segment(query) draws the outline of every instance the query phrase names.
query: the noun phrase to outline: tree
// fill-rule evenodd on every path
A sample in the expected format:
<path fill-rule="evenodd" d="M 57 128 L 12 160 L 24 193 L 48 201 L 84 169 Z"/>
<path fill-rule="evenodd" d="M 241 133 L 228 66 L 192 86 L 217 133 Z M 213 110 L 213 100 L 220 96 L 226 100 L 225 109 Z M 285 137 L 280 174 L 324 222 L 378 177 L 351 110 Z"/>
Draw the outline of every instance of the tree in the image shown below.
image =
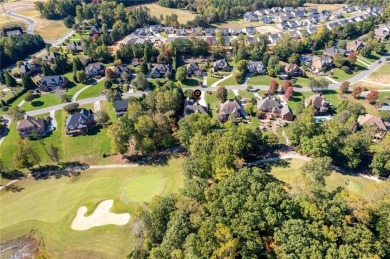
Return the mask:
<path fill-rule="evenodd" d="M 140 71 L 144 74 L 146 74 L 148 71 L 148 66 L 146 62 L 147 61 L 143 61 L 141 64 Z"/>
<path fill-rule="evenodd" d="M 24 119 L 25 113 L 25 111 L 20 109 L 20 107 L 16 106 L 9 108 L 9 109 L 6 114 L 13 120 L 15 121 L 19 121 L 23 119 Z"/>
<path fill-rule="evenodd" d="M 227 99 L 227 89 L 223 86 L 219 86 L 221 87 L 218 87 L 216 95 L 217 99 L 221 101 L 220 102 L 224 103 Z"/>
<path fill-rule="evenodd" d="M 34 149 L 31 148 L 30 140 L 26 139 L 19 138 L 17 141 L 17 146 L 16 150 L 14 154 L 14 164 L 16 168 L 30 168 L 36 164 L 40 166 L 39 162 L 40 164 L 41 159 Z"/>
<path fill-rule="evenodd" d="M 104 83 L 105 90 L 106 89 L 111 89 L 112 86 L 112 82 L 110 80 L 106 80 Z"/>
<path fill-rule="evenodd" d="M 86 74 L 84 70 L 79 70 L 81 71 L 77 71 L 76 74 L 76 78 L 78 82 L 83 83 L 85 82 L 87 78 Z"/>
<path fill-rule="evenodd" d="M 254 106 L 251 102 L 248 102 L 244 108 L 246 112 L 250 115 L 252 115 Z"/>
<path fill-rule="evenodd" d="M 177 81 L 181 82 L 182 84 L 187 78 L 187 72 L 186 67 L 182 66 L 177 69 L 175 77 Z"/>
<path fill-rule="evenodd" d="M 22 87 L 25 89 L 32 90 L 36 88 L 36 85 L 32 79 L 25 73 L 23 73 L 21 77 L 22 81 Z"/>
<path fill-rule="evenodd" d="M 289 100 L 293 97 L 294 93 L 294 88 L 292 87 L 288 87 L 286 91 L 285 92 L 284 97 L 288 100 Z"/>
<path fill-rule="evenodd" d="M 371 55 L 372 48 L 368 45 L 364 46 L 360 51 L 360 54 L 364 57 L 369 57 L 370 53 Z"/>
<path fill-rule="evenodd" d="M 377 175 L 385 176 L 390 174 L 390 151 L 378 151 L 380 152 L 376 152 L 370 165 L 371 168 L 373 173 Z"/>
<path fill-rule="evenodd" d="M 277 81 L 273 79 L 272 81 L 271 79 L 270 86 L 268 92 L 268 94 L 272 95 L 276 93 L 279 87 L 279 85 Z"/>
<path fill-rule="evenodd" d="M 349 54 L 347 58 L 348 62 L 352 65 L 354 65 L 356 63 L 357 59 L 357 54 L 354 52 L 353 52 Z"/>
<path fill-rule="evenodd" d="M 68 28 L 72 28 L 73 24 L 75 24 L 75 20 L 74 17 L 69 15 L 70 16 L 67 16 L 64 20 L 64 25 Z"/>
<path fill-rule="evenodd" d="M 134 89 L 140 90 L 144 90 L 148 87 L 149 83 L 144 73 L 140 72 L 138 72 L 134 80 L 131 81 L 131 84 L 136 88 Z"/>
<path fill-rule="evenodd" d="M 381 118 L 381 119 L 386 121 L 390 119 L 390 111 L 387 111 L 383 110 L 385 111 L 380 111 L 379 114 Z"/>
<path fill-rule="evenodd" d="M 367 103 L 374 104 L 379 97 L 379 92 L 375 90 L 371 90 L 368 94 L 367 93 L 366 100 L 369 102 Z"/>
<path fill-rule="evenodd" d="M 105 70 L 105 74 L 106 80 L 111 81 L 114 79 L 115 75 L 112 69 L 110 68 L 106 68 Z"/>
<path fill-rule="evenodd" d="M 349 89 L 350 83 L 349 81 L 343 81 L 341 85 L 340 86 L 340 91 L 343 93 L 347 93 Z"/>
<path fill-rule="evenodd" d="M 301 173 L 315 183 L 321 186 L 325 186 L 325 177 L 330 175 L 332 172 L 332 159 L 329 157 L 324 156 L 326 157 L 320 157 L 314 158 L 304 164 L 300 169 Z"/>
<path fill-rule="evenodd" d="M 284 80 L 282 84 L 282 91 L 284 94 L 289 87 L 293 87 L 293 85 L 291 81 L 289 80 Z"/>
<path fill-rule="evenodd" d="M 30 102 L 34 99 L 34 95 L 33 92 L 29 92 L 31 91 L 27 92 L 26 97 L 25 95 L 24 101 L 29 102 Z"/>
<path fill-rule="evenodd" d="M 361 87 L 358 86 L 354 88 L 352 92 L 352 96 L 356 99 L 357 99 L 361 96 L 360 95 L 363 91 Z"/>
<path fill-rule="evenodd" d="M 10 73 L 8 70 L 5 70 L 4 74 L 6 85 L 10 87 L 14 87 L 18 84 L 17 83 L 15 79 Z"/>
<path fill-rule="evenodd" d="M 79 109 L 79 103 L 71 103 L 69 104 L 64 106 L 63 109 L 63 110 L 69 114 L 72 114 L 78 111 Z"/>
<path fill-rule="evenodd" d="M 107 101 L 112 102 L 119 100 L 121 100 L 122 99 L 121 94 L 120 92 L 115 89 L 109 89 L 106 94 L 106 97 Z M 109 82 L 108 80 L 107 82 Z"/>
<path fill-rule="evenodd" d="M 108 122 L 110 118 L 108 114 L 105 110 L 100 110 L 96 112 L 95 113 L 95 121 L 99 124 L 104 124 Z"/>
<path fill-rule="evenodd" d="M 334 55 L 333 59 L 333 63 L 335 66 L 335 67 L 339 68 L 343 67 L 346 61 L 343 55 L 339 53 L 338 53 Z"/>
<path fill-rule="evenodd" d="M 60 152 L 59 148 L 55 146 L 52 143 L 49 148 L 49 152 L 50 156 L 51 159 L 58 164 L 60 159 Z"/>

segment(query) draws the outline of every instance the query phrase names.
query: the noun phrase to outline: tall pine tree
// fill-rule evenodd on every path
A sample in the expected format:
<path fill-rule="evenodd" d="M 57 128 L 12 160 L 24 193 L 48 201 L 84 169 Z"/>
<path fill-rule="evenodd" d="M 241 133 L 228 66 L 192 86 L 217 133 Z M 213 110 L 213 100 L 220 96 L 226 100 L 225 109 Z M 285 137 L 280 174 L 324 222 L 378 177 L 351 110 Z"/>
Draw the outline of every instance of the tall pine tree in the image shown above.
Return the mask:
<path fill-rule="evenodd" d="M 10 74 L 8 70 L 7 70 L 4 72 L 4 76 L 5 80 L 7 86 L 11 87 L 15 87 L 17 84 L 17 83 L 14 77 Z"/>

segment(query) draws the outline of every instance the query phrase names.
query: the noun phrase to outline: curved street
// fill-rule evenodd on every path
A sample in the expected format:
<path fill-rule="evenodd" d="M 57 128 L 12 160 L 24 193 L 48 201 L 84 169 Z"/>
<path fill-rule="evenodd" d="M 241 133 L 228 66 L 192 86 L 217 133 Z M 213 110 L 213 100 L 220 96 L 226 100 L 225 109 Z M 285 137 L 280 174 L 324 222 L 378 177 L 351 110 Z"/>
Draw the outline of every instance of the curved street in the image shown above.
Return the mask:
<path fill-rule="evenodd" d="M 15 10 L 24 9 L 24 7 L 18 7 L 11 10 L 6 11 L 6 14 L 12 17 L 16 18 L 20 20 L 22 20 L 28 23 L 28 26 L 27 33 L 32 34 L 34 34 L 34 32 L 36 24 L 34 20 L 30 18 L 20 15 L 15 13 Z"/>

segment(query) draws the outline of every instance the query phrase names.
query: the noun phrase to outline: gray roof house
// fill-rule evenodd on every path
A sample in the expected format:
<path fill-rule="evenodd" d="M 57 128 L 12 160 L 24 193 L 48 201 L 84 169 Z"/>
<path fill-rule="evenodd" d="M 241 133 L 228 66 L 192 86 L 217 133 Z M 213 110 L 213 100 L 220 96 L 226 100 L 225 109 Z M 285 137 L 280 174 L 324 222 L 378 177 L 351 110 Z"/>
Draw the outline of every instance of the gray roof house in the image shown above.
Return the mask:
<path fill-rule="evenodd" d="M 188 35 L 186 29 L 177 29 L 176 31 L 176 35 L 179 36 L 187 36 Z"/>
<path fill-rule="evenodd" d="M 254 13 L 248 12 L 244 14 L 244 20 L 247 22 L 254 22 L 258 21 L 258 20 L 257 16 Z"/>
<path fill-rule="evenodd" d="M 187 97 L 184 104 L 184 113 L 183 111 L 184 116 L 186 116 L 195 113 L 208 114 L 208 111 L 207 107 L 201 105 L 197 102 L 195 102 L 192 98 L 188 97 Z"/>
<path fill-rule="evenodd" d="M 214 72 L 220 71 L 229 72 L 233 69 L 232 68 L 228 63 L 226 60 L 227 59 L 220 59 L 214 62 L 213 63 L 213 68 Z"/>
<path fill-rule="evenodd" d="M 273 98 L 270 97 L 266 97 L 257 102 L 257 109 L 262 111 L 264 112 L 268 112 L 279 113 L 282 107 L 282 106 L 278 101 Z"/>
<path fill-rule="evenodd" d="M 22 75 L 24 73 L 30 76 L 34 75 L 41 72 L 41 66 L 38 64 L 27 64 L 29 63 L 21 65 L 19 71 Z"/>
<path fill-rule="evenodd" d="M 248 72 L 252 73 L 263 74 L 267 71 L 266 70 L 261 61 L 249 61 L 247 64 Z"/>
<path fill-rule="evenodd" d="M 281 110 L 281 118 L 284 120 L 289 121 L 293 121 L 294 117 L 294 115 L 292 111 L 288 105 L 285 105 Z"/>
<path fill-rule="evenodd" d="M 203 29 L 200 27 L 194 27 L 189 30 L 191 30 L 191 34 L 195 36 L 202 36 L 203 34 Z"/>
<path fill-rule="evenodd" d="M 83 51 L 83 47 L 80 41 L 75 41 L 71 42 L 67 44 L 66 43 L 66 48 L 68 52 L 74 52 Z"/>
<path fill-rule="evenodd" d="M 122 73 L 126 72 L 124 73 L 127 73 L 130 77 L 131 71 L 126 65 L 119 65 L 115 67 L 113 71 L 115 75 L 116 78 L 120 78 L 122 74 Z"/>
<path fill-rule="evenodd" d="M 10 30 L 5 32 L 6 36 L 18 36 L 22 34 L 23 33 L 19 30 Z"/>
<path fill-rule="evenodd" d="M 328 112 L 329 108 L 329 102 L 323 97 L 319 94 L 316 94 L 304 99 L 304 103 L 305 107 L 308 107 L 309 105 L 313 105 L 313 106 L 317 111 L 321 113 L 325 113 Z"/>
<path fill-rule="evenodd" d="M 70 115 L 66 118 L 66 134 L 67 134 L 72 136 L 83 135 L 87 134 L 93 122 L 93 116 L 89 111 L 85 109 L 81 109 L 79 113 L 77 113 Z"/>
<path fill-rule="evenodd" d="M 329 47 L 331 48 L 324 49 L 323 54 L 330 56 L 333 56 L 337 54 L 342 54 L 344 56 L 346 52 L 346 50 L 345 49 L 341 49 L 337 47 L 333 46 L 334 47 Z"/>
<path fill-rule="evenodd" d="M 93 77 L 97 75 L 104 75 L 105 70 L 105 66 L 102 63 L 98 62 L 94 62 L 96 63 L 91 63 L 86 66 L 85 68 L 85 72 L 88 78 L 89 77 Z"/>
<path fill-rule="evenodd" d="M 224 103 L 223 103 L 219 111 L 218 116 L 218 120 L 221 122 L 225 122 L 230 118 L 228 117 L 232 115 L 235 116 L 237 118 L 248 118 L 248 114 L 241 107 L 236 100 L 228 100 Z"/>
<path fill-rule="evenodd" d="M 45 134 L 45 124 L 48 122 L 41 118 L 37 119 L 31 116 L 27 115 L 25 119 L 20 120 L 17 124 L 16 128 L 21 138 L 25 138 L 32 137 L 36 134 L 40 136 L 44 136 Z"/>
<path fill-rule="evenodd" d="M 188 75 L 192 75 L 200 71 L 199 68 L 198 64 L 196 62 L 192 62 L 186 65 L 187 73 Z"/>
<path fill-rule="evenodd" d="M 65 89 L 68 82 L 68 80 L 65 76 L 59 75 L 56 75 L 52 76 L 48 76 L 42 77 L 38 85 L 41 91 L 52 91 L 56 89 Z"/>
<path fill-rule="evenodd" d="M 215 36 L 216 34 L 216 30 L 213 28 L 207 28 L 203 31 L 205 31 L 205 35 L 208 36 Z"/>
<path fill-rule="evenodd" d="M 119 117 L 126 113 L 128 108 L 128 105 L 129 101 L 127 100 L 116 100 L 118 101 L 114 101 L 113 104 L 116 114 L 117 117 Z"/>
<path fill-rule="evenodd" d="M 250 35 L 254 35 L 256 32 L 256 28 L 252 26 L 251 27 L 247 27 L 244 29 L 246 34 Z"/>
<path fill-rule="evenodd" d="M 164 76 L 168 71 L 168 73 L 172 73 L 171 67 L 169 65 L 163 64 L 156 64 L 151 71 L 151 77 L 154 78 L 160 78 L 164 77 Z"/>
<path fill-rule="evenodd" d="M 265 17 L 261 17 L 260 21 L 266 24 L 270 24 L 274 22 L 273 21 L 271 18 L 264 16 Z"/>

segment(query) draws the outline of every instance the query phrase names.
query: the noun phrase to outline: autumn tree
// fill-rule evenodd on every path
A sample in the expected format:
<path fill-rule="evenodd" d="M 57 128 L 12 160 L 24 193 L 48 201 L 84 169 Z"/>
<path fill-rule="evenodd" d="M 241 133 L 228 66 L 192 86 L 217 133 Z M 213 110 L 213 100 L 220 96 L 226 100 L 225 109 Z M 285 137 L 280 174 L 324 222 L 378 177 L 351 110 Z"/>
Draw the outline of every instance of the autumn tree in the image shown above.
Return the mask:
<path fill-rule="evenodd" d="M 289 100 L 293 97 L 294 93 L 294 88 L 292 87 L 288 87 L 286 91 L 285 92 L 284 97 L 288 100 Z"/>
<path fill-rule="evenodd" d="M 271 79 L 270 86 L 268 92 L 268 94 L 272 95 L 276 93 L 279 87 L 279 85 L 277 81 L 273 79 L 272 81 Z"/>
<path fill-rule="evenodd" d="M 293 87 L 293 85 L 291 81 L 289 80 L 284 80 L 282 84 L 282 88 L 281 88 L 283 93 L 287 92 L 286 91 L 289 87 Z"/>
<path fill-rule="evenodd" d="M 341 85 L 340 86 L 340 91 L 343 93 L 347 93 L 349 89 L 350 83 L 349 81 L 343 81 Z"/>
<path fill-rule="evenodd" d="M 360 95 L 363 91 L 361 87 L 358 86 L 354 88 L 352 92 L 352 96 L 356 99 L 357 99 L 361 96 Z"/>
<path fill-rule="evenodd" d="M 367 93 L 366 100 L 369 102 L 367 103 L 374 104 L 379 97 L 379 92 L 375 90 L 371 90 L 368 94 Z"/>
<path fill-rule="evenodd" d="M 114 71 L 110 68 L 106 68 L 105 71 L 105 76 L 107 81 L 111 81 L 113 80 L 115 76 Z"/>
<path fill-rule="evenodd" d="M 221 87 L 218 87 L 217 91 L 216 96 L 220 102 L 224 103 L 227 99 L 227 94 L 228 96 L 227 89 L 223 86 L 219 86 Z"/>

